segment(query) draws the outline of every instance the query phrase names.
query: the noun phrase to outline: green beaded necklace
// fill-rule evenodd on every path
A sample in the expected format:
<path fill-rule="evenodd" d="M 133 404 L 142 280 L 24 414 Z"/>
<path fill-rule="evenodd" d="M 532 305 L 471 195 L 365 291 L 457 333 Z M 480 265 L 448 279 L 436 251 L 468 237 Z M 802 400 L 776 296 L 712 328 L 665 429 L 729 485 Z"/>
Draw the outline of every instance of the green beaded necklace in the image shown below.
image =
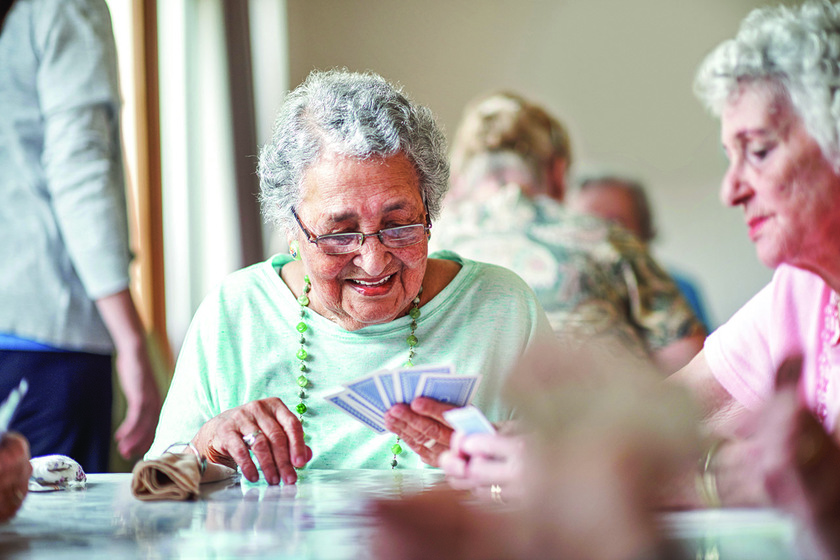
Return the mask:
<path fill-rule="evenodd" d="M 309 276 L 305 274 L 303 292 L 297 299 L 300 306 L 300 315 L 301 319 L 296 328 L 299 334 L 300 347 L 295 355 L 299 361 L 299 371 L 301 372 L 296 381 L 300 389 L 298 394 L 300 401 L 295 408 L 302 426 L 304 423 L 304 414 L 309 410 L 304 401 L 308 397 L 306 390 L 311 384 L 307 376 L 308 368 L 306 361 L 309 355 L 306 349 L 306 339 L 304 335 L 310 328 L 305 321 L 308 307 L 310 302 L 308 295 L 312 289 Z M 411 318 L 410 333 L 406 339 L 409 349 L 409 357 L 402 367 L 410 367 L 414 365 L 412 361 L 415 355 L 415 348 L 419 341 L 415 334 L 417 326 L 417 320 L 421 314 L 419 308 L 422 285 L 417 295 L 412 301 L 412 307 L 408 313 Z M 392 457 L 390 464 L 393 470 L 398 465 L 397 456 L 401 454 L 403 450 L 399 444 L 400 439 L 398 435 L 395 445 L 390 446 Z"/>

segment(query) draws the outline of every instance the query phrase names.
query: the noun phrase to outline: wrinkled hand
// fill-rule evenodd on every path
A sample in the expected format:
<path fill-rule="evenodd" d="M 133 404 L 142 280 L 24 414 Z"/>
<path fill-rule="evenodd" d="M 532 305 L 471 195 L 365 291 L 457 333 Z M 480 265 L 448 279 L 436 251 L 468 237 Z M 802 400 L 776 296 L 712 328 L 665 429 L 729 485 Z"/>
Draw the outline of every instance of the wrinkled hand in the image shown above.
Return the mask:
<path fill-rule="evenodd" d="M 385 414 L 384 419 L 386 428 L 396 434 L 414 451 L 418 454 L 423 462 L 432 466 L 439 466 L 439 455 L 448 449 L 453 431 L 443 417 L 443 412 L 456 407 L 425 397 L 417 397 L 410 405 L 402 404 L 396 404 Z"/>
<path fill-rule="evenodd" d="M 789 360 L 779 368 L 775 393 L 757 413 L 743 419 L 737 431 L 737 437 L 722 446 L 715 459 L 715 469 L 719 492 L 724 504 L 734 506 L 772 506 L 782 508 L 806 520 L 834 509 L 840 511 L 840 480 L 835 476 L 840 468 L 840 449 L 803 402 L 798 391 L 800 361 Z"/>
<path fill-rule="evenodd" d="M 29 462 L 30 456 L 29 445 L 25 438 L 18 434 L 9 432 L 5 434 L 0 442 L 0 522 L 4 522 L 12 518 L 21 506 L 27 493 L 29 479 L 33 470 Z"/>
<path fill-rule="evenodd" d="M 840 447 L 805 405 L 797 393 L 798 376 L 784 375 L 780 370 L 776 393 L 759 414 L 756 428 L 752 438 L 762 450 L 760 465 L 764 487 L 771 504 L 797 516 L 813 534 L 826 557 L 835 558 L 840 557 L 840 476 Z"/>
<path fill-rule="evenodd" d="M 272 485 L 281 483 L 294 484 L 298 478 L 294 467 L 303 467 L 312 457 L 312 450 L 304 444 L 303 431 L 300 421 L 284 404 L 279 398 L 273 397 L 250 402 L 222 413 L 205 423 L 192 441 L 202 455 L 217 461 L 227 459 L 239 466 L 246 479 L 255 483 L 259 478 L 259 472 L 249 452 L 249 448 L 243 440 L 243 436 L 260 431 L 250 449 L 259 463 L 266 481 Z"/>
<path fill-rule="evenodd" d="M 161 398 L 154 376 L 153 368 L 145 345 L 130 351 L 118 350 L 116 360 L 116 366 L 121 386 L 126 398 L 126 417 L 115 432 L 118 452 L 126 459 L 144 454 L 150 447 L 153 441 L 161 407 Z"/>
<path fill-rule="evenodd" d="M 456 431 L 451 441 L 451 449 L 440 456 L 440 465 L 447 477 L 449 483 L 454 489 L 471 490 L 477 497 L 484 498 L 498 497 L 507 500 L 521 497 L 523 486 L 523 469 L 526 443 L 524 436 L 508 436 L 496 434 L 480 434 L 466 435 Z M 490 489 L 494 484 L 501 491 L 493 495 Z"/>

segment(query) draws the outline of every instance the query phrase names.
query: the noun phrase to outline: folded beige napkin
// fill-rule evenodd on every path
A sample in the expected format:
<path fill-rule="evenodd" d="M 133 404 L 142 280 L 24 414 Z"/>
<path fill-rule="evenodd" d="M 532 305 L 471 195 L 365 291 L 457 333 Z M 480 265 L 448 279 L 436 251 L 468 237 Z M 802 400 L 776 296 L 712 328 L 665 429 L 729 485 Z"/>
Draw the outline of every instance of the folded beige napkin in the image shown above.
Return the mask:
<path fill-rule="evenodd" d="M 200 484 L 220 481 L 234 476 L 236 470 L 223 465 L 207 462 L 202 473 L 202 464 L 193 452 L 173 453 L 168 452 L 157 458 L 138 462 L 133 469 L 131 488 L 133 495 L 140 500 L 188 500 L 198 496 Z"/>

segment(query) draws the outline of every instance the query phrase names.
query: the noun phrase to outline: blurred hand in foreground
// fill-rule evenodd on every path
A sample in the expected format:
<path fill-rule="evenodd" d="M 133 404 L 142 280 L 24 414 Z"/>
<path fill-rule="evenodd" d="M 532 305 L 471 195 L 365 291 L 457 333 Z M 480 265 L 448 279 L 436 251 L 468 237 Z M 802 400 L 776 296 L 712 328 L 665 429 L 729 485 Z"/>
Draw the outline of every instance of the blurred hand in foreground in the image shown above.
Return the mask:
<path fill-rule="evenodd" d="M 804 403 L 800 388 L 801 361 L 796 357 L 784 362 L 777 373 L 775 394 L 757 413 L 745 419 L 738 428 L 738 437 L 725 443 L 717 454 L 714 467 L 719 492 L 724 505 L 765 505 L 779 508 L 796 516 L 813 542 L 808 544 L 816 549 L 807 551 L 809 557 L 840 558 L 840 465 L 840 447 Z"/>
<path fill-rule="evenodd" d="M 6 432 L 0 441 L 0 522 L 5 522 L 12 518 L 20 508 L 27 493 L 29 479 L 32 472 L 29 447 L 27 440 L 19 434 L 11 432 Z"/>
<path fill-rule="evenodd" d="M 381 526 L 374 544 L 378 558 L 492 558 L 496 559 L 559 558 L 602 560 L 642 557 L 680 558 L 679 553 L 666 548 L 656 521 L 659 484 L 696 464 L 699 453 L 698 419 L 691 401 L 682 389 L 662 383 L 657 371 L 612 347 L 563 349 L 560 353 L 554 345 L 541 345 L 526 356 L 506 387 L 508 399 L 518 412 L 522 435 L 465 436 L 456 433 L 441 462 L 451 486 L 495 498 L 495 509 L 464 502 L 470 495 L 454 491 L 430 493 L 399 501 L 381 502 L 375 506 Z"/>

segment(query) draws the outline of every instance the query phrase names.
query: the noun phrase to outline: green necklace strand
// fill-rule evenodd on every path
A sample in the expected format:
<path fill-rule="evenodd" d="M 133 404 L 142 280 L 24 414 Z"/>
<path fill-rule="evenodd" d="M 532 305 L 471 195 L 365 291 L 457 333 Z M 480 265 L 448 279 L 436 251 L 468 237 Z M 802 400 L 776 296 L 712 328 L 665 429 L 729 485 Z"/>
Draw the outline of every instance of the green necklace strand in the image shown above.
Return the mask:
<path fill-rule="evenodd" d="M 299 360 L 299 369 L 300 373 L 296 380 L 297 384 L 300 388 L 298 394 L 300 401 L 295 408 L 302 426 L 304 422 L 304 414 L 309 410 L 305 402 L 308 396 L 306 389 L 312 385 L 307 375 L 309 369 L 306 363 L 310 353 L 306 350 L 306 338 L 304 334 L 309 330 L 309 326 L 306 322 L 307 311 L 310 301 L 308 295 L 312 289 L 309 276 L 305 274 L 303 292 L 297 299 L 300 306 L 300 315 L 301 319 L 296 326 L 299 336 L 300 346 L 295 357 Z M 417 295 L 412 301 L 412 307 L 408 313 L 411 319 L 409 335 L 406 339 L 409 349 L 408 359 L 402 366 L 411 368 L 415 354 L 415 348 L 419 341 L 416 336 L 417 320 L 421 314 L 419 309 L 420 297 L 422 290 L 422 285 Z M 403 450 L 399 443 L 400 439 L 398 435 L 396 442 L 390 449 L 392 456 L 390 465 L 393 470 L 398 465 L 397 456 L 401 454 Z"/>

